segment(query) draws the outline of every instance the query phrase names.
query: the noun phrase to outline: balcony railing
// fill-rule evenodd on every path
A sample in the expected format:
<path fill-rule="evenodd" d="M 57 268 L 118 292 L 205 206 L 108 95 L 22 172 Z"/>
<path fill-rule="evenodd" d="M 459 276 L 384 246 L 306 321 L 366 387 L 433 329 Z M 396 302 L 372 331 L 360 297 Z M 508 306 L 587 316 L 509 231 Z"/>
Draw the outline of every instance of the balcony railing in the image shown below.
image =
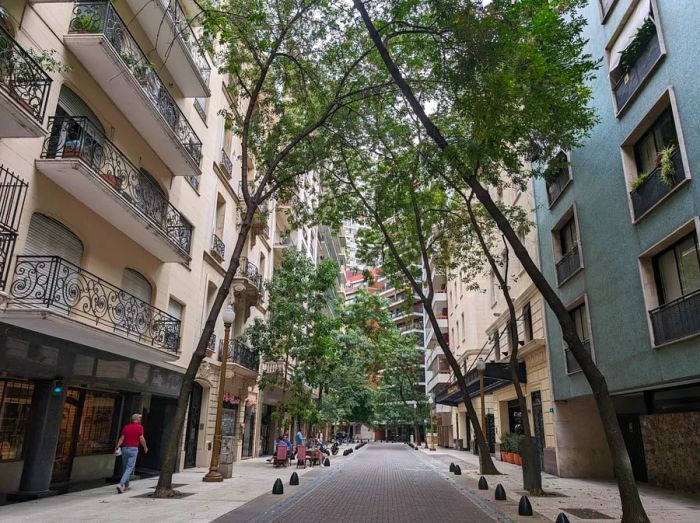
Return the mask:
<path fill-rule="evenodd" d="M 654 33 L 646 44 L 646 46 L 633 65 L 626 73 L 622 75 L 613 88 L 618 111 L 627 103 L 642 83 L 661 55 L 660 41 L 657 32 Z"/>
<path fill-rule="evenodd" d="M 650 316 L 654 333 L 655 343 L 659 345 L 700 333 L 700 289 L 687 295 L 670 302 L 650 311 Z"/>
<path fill-rule="evenodd" d="M 182 112 L 169 93 L 150 62 L 139 46 L 127 27 L 110 2 L 106 1 L 80 2 L 75 4 L 68 33 L 102 34 L 108 40 L 139 84 L 141 88 L 158 112 L 163 118 L 189 156 L 196 165 L 200 164 L 202 144 Z"/>
<path fill-rule="evenodd" d="M 226 151 L 222 149 L 221 152 L 221 159 L 219 164 L 221 169 L 225 175 L 229 178 L 232 176 L 233 170 L 233 165 L 231 160 Z"/>
<path fill-rule="evenodd" d="M 239 339 L 229 340 L 228 353 L 228 362 L 237 364 L 256 372 L 258 371 L 259 363 L 258 355 Z M 220 340 L 219 347 L 219 360 L 222 359 L 224 340 Z"/>
<path fill-rule="evenodd" d="M 556 175 L 551 181 L 547 181 L 546 184 L 549 205 L 552 205 L 558 198 L 564 190 L 570 181 L 569 172 L 567 168 L 561 168 Z"/>
<path fill-rule="evenodd" d="M 14 272 L 14 278 L 10 290 L 13 308 L 50 309 L 126 338 L 133 339 L 157 349 L 172 353 L 178 353 L 179 343 L 180 321 L 167 313 L 150 305 L 120 288 L 57 256 L 18 256 Z"/>
<path fill-rule="evenodd" d="M 177 0 L 159 0 L 175 29 L 177 37 L 184 45 L 188 50 L 193 62 L 198 70 L 205 83 L 209 83 L 211 69 L 197 38 L 193 32 L 184 13 Z"/>
<path fill-rule="evenodd" d="M 19 224 L 28 188 L 28 183 L 0 164 L 0 289 L 4 289 L 7 281 L 11 258 L 12 258 L 17 237 Z"/>
<path fill-rule="evenodd" d="M 556 263 L 557 280 L 560 285 L 574 274 L 581 266 L 581 264 L 578 245 L 576 245 Z"/>
<path fill-rule="evenodd" d="M 39 125 L 42 124 L 47 102 L 50 85 L 52 81 L 48 75 L 41 67 L 12 37 L 5 29 L 0 26 L 0 87 L 25 110 L 32 115 Z"/>
<path fill-rule="evenodd" d="M 225 244 L 216 234 L 212 234 L 212 244 L 211 248 L 212 252 L 222 260 L 225 258 Z"/>
<path fill-rule="evenodd" d="M 661 179 L 661 167 L 658 167 L 647 176 L 641 184 L 630 193 L 632 201 L 635 216 L 636 220 L 642 216 L 684 179 L 684 169 L 681 155 L 678 150 L 672 157 L 673 168 L 673 173 L 669 180 L 665 181 Z"/>
<path fill-rule="evenodd" d="M 236 271 L 235 276 L 243 277 L 251 281 L 258 290 L 258 292 L 262 294 L 264 290 L 263 278 L 260 274 L 256 265 L 251 262 L 245 257 L 240 257 L 239 265 Z"/>
<path fill-rule="evenodd" d="M 131 208 L 145 217 L 170 240 L 173 246 L 189 255 L 191 245 L 192 227 L 175 207 L 168 201 L 160 188 L 134 165 L 127 158 L 86 116 L 57 116 L 49 118 L 50 133 L 45 139 L 41 155 L 41 159 L 79 159 L 87 165 L 98 180 L 108 187 Z"/>

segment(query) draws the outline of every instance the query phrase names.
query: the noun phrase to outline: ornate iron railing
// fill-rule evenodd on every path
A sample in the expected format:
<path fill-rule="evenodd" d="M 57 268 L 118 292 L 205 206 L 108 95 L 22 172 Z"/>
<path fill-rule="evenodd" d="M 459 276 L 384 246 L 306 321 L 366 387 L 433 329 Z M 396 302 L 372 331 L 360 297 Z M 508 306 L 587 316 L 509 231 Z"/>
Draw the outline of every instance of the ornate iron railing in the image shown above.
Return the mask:
<path fill-rule="evenodd" d="M 262 294 L 264 290 L 263 278 L 260 274 L 256 265 L 251 262 L 245 257 L 241 257 L 235 275 L 236 276 L 244 277 L 252 282 L 254 286 L 258 289 L 258 292 Z"/>
<path fill-rule="evenodd" d="M 648 41 L 643 51 L 639 56 L 634 64 L 616 83 L 613 87 L 615 97 L 618 110 L 622 109 L 639 87 L 655 64 L 661 55 L 660 41 L 656 31 Z"/>
<path fill-rule="evenodd" d="M 209 83 L 211 69 L 204 53 L 196 36 L 189 25 L 187 18 L 177 0 L 159 0 L 173 26 L 178 39 L 183 43 L 205 84 Z"/>
<path fill-rule="evenodd" d="M 78 2 L 74 4 L 73 15 L 69 28 L 69 33 L 103 34 L 117 52 L 128 69 L 137 80 L 143 91 L 165 121 L 192 160 L 198 165 L 200 164 L 202 144 L 182 112 L 167 90 L 164 84 L 119 15 L 108 0 L 95 2 Z"/>
<path fill-rule="evenodd" d="M 576 245 L 556 263 L 556 269 L 558 284 L 561 284 L 573 275 L 581 266 L 581 264 L 578 245 Z"/>
<path fill-rule="evenodd" d="M 635 218 L 639 218 L 647 212 L 660 200 L 665 196 L 684 179 L 684 169 L 680 152 L 676 151 L 672 158 L 674 169 L 673 173 L 669 180 L 665 182 L 661 178 L 661 167 L 658 167 L 648 175 L 640 185 L 630 193 L 634 211 Z"/>
<path fill-rule="evenodd" d="M 45 139 L 41 155 L 42 159 L 58 159 L 75 158 L 80 160 L 89 167 L 97 179 L 107 186 L 131 208 L 146 218 L 171 241 L 174 246 L 186 254 L 190 252 L 192 227 L 181 214 L 167 199 L 158 185 L 130 162 L 127 158 L 86 116 L 57 116 L 49 118 L 50 133 Z"/>
<path fill-rule="evenodd" d="M 20 219 L 25 201 L 28 184 L 5 167 L 0 164 L 0 288 L 4 289 L 7 282 L 10 261 L 14 253 L 14 248 L 16 241 Z"/>
<path fill-rule="evenodd" d="M 219 164 L 223 172 L 230 178 L 233 173 L 233 165 L 231 160 L 226 151 L 222 149 L 221 152 L 221 160 Z"/>
<path fill-rule="evenodd" d="M 0 87 L 24 109 L 31 114 L 38 123 L 42 123 L 46 107 L 50 85 L 52 80 L 49 76 L 41 67 L 14 39 L 5 29 L 0 26 Z"/>
<path fill-rule="evenodd" d="M 211 249 L 213 253 L 223 260 L 225 257 L 225 244 L 216 234 L 212 234 L 212 244 Z"/>
<path fill-rule="evenodd" d="M 167 313 L 143 301 L 120 288 L 57 256 L 17 256 L 13 281 L 10 287 L 10 293 L 13 299 L 10 306 L 14 308 L 47 308 L 81 320 L 105 330 L 110 330 L 121 337 L 132 339 L 166 352 L 177 353 L 179 345 L 180 321 Z"/>
<path fill-rule="evenodd" d="M 239 339 L 234 339 L 229 341 L 228 352 L 228 362 L 240 365 L 254 371 L 258 371 L 259 363 L 259 355 L 249 348 L 244 342 Z M 221 361 L 223 353 L 224 340 L 220 340 L 219 345 L 219 360 Z"/>
<path fill-rule="evenodd" d="M 683 338 L 692 335 L 700 333 L 700 289 L 693 292 L 650 311 L 650 316 L 654 333 L 655 343 L 659 345 Z"/>

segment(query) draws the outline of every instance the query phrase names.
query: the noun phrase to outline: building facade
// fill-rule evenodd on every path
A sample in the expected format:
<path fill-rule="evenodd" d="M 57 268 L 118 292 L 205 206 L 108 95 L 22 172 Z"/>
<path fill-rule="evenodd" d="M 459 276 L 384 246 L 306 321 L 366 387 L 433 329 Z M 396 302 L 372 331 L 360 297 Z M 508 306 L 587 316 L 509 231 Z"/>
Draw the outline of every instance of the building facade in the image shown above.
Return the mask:
<path fill-rule="evenodd" d="M 549 179 L 535 183 L 541 268 L 574 316 L 581 337 L 608 382 L 636 479 L 656 485 L 696 491 L 700 488 L 700 465 L 686 458 L 700 448 L 697 430 L 700 417 L 700 260 L 698 245 L 700 188 L 693 179 L 700 161 L 700 131 L 695 121 L 698 109 L 697 87 L 692 77 L 698 58 L 695 33 L 689 30 L 700 22 L 700 15 L 693 1 L 624 0 L 589 2 L 585 8 L 587 52 L 604 60 L 591 86 L 599 122 L 580 148 L 559 154 L 569 163 Z M 563 476 L 611 476 L 610 458 L 590 390 L 577 364 L 565 346 L 556 320 L 550 312 L 546 314 L 560 470 Z"/>
<path fill-rule="evenodd" d="M 150 453 L 140 456 L 136 471 L 150 474 L 158 470 L 183 374 L 230 259 L 240 224 L 240 146 L 218 113 L 236 103 L 227 93 L 225 82 L 184 22 L 192 5 L 143 1 L 58 3 L 2 0 L 11 20 L 0 31 L 0 112 L 0 162 L 3 174 L 0 186 L 3 214 L 2 297 L 0 320 L 0 494 L 36 495 L 87 481 L 111 477 L 117 465 L 113 451 L 120 426 L 135 412 L 142 412 Z M 237 338 L 254 317 L 265 315 L 264 279 L 270 278 L 272 253 L 268 213 L 260 212 L 246 244 L 230 298 L 237 316 L 230 338 L 230 365 L 225 384 L 230 459 L 254 455 L 259 436 L 258 361 Z M 205 466 L 210 459 L 224 328 L 219 322 L 197 379 L 181 440 L 180 467 Z M 36 55 L 51 48 L 63 67 L 44 72 Z"/>

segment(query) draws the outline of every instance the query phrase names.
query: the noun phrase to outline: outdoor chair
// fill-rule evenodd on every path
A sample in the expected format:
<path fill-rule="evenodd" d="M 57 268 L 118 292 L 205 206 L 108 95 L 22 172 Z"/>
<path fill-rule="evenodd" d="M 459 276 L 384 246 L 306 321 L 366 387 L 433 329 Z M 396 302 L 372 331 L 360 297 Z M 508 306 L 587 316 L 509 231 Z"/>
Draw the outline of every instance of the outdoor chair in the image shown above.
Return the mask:
<path fill-rule="evenodd" d="M 297 468 L 301 467 L 305 468 L 306 466 L 307 452 L 306 446 L 304 445 L 299 445 L 297 448 Z"/>
<path fill-rule="evenodd" d="M 288 466 L 289 462 L 288 448 L 286 444 L 281 444 L 276 446 L 276 453 L 273 462 L 273 467 L 277 467 Z"/>

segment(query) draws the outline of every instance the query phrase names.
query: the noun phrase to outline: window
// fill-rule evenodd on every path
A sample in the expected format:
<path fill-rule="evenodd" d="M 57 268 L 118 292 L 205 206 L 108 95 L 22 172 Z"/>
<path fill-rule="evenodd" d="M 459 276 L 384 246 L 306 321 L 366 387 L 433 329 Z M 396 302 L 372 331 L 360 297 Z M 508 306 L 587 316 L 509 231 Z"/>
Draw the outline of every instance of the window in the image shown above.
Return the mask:
<path fill-rule="evenodd" d="M 601 6 L 603 17 L 605 18 L 609 12 L 616 0 L 599 0 Z"/>
<path fill-rule="evenodd" d="M 76 266 L 80 266 L 83 250 L 82 242 L 69 229 L 59 222 L 42 214 L 36 213 L 32 215 L 23 254 L 30 256 L 58 256 Z"/>
<path fill-rule="evenodd" d="M 208 104 L 208 98 L 202 97 L 195 98 L 193 103 L 196 110 L 202 120 L 206 122 L 206 115 Z"/>
<path fill-rule="evenodd" d="M 34 387 L 31 383 L 17 380 L 0 380 L 0 461 L 15 460 L 22 459 L 23 446 Z"/>
<path fill-rule="evenodd" d="M 146 278 L 139 272 L 129 268 L 123 270 L 122 283 L 122 289 L 147 304 L 150 304 L 152 299 L 152 287 Z"/>
<path fill-rule="evenodd" d="M 630 14 L 609 50 L 609 76 L 618 115 L 629 103 L 665 53 L 659 34 L 654 14 L 650 0 L 640 0 Z"/>
<path fill-rule="evenodd" d="M 79 436 L 75 455 L 79 456 L 114 452 L 114 433 L 116 429 L 114 421 L 116 404 L 118 396 L 110 393 L 93 391 L 85 391 L 81 410 Z"/>
<path fill-rule="evenodd" d="M 588 316 L 585 302 L 570 310 L 570 314 L 575 324 L 578 336 L 582 342 L 585 349 L 590 352 L 590 331 L 588 321 Z M 579 365 L 568 347 L 565 346 L 566 367 L 569 374 L 577 372 L 581 370 Z"/>
<path fill-rule="evenodd" d="M 461 314 L 462 334 L 462 339 L 465 339 L 466 335 L 466 330 L 465 326 L 464 313 Z"/>
<path fill-rule="evenodd" d="M 631 185 L 631 196 L 635 218 L 640 218 L 668 194 L 684 179 L 684 171 L 674 117 L 671 107 L 668 106 L 634 144 L 632 150 L 636 172 Z"/>
<path fill-rule="evenodd" d="M 522 316 L 524 336 L 524 340 L 526 343 L 534 339 L 533 328 L 532 314 L 531 309 L 531 304 L 527 303 L 522 310 Z"/>
<path fill-rule="evenodd" d="M 544 174 L 548 197 L 548 201 L 550 206 L 554 204 L 569 184 L 571 180 L 569 159 L 566 153 L 560 151 L 549 164 Z"/>
<path fill-rule="evenodd" d="M 658 307 L 650 311 L 651 320 L 655 344 L 659 345 L 700 333 L 700 251 L 698 247 L 697 233 L 694 231 L 652 257 L 652 264 Z"/>
<path fill-rule="evenodd" d="M 554 252 L 555 256 L 557 281 L 558 285 L 561 285 L 575 274 L 582 267 L 577 228 L 574 210 L 572 207 L 564 216 L 560 222 L 553 231 Z"/>
<path fill-rule="evenodd" d="M 182 320 L 184 307 L 182 304 L 171 298 L 168 305 L 168 314 L 178 320 L 177 328 L 167 332 L 165 336 L 170 338 L 167 344 L 168 346 L 179 347 L 179 343 L 182 325 Z"/>

